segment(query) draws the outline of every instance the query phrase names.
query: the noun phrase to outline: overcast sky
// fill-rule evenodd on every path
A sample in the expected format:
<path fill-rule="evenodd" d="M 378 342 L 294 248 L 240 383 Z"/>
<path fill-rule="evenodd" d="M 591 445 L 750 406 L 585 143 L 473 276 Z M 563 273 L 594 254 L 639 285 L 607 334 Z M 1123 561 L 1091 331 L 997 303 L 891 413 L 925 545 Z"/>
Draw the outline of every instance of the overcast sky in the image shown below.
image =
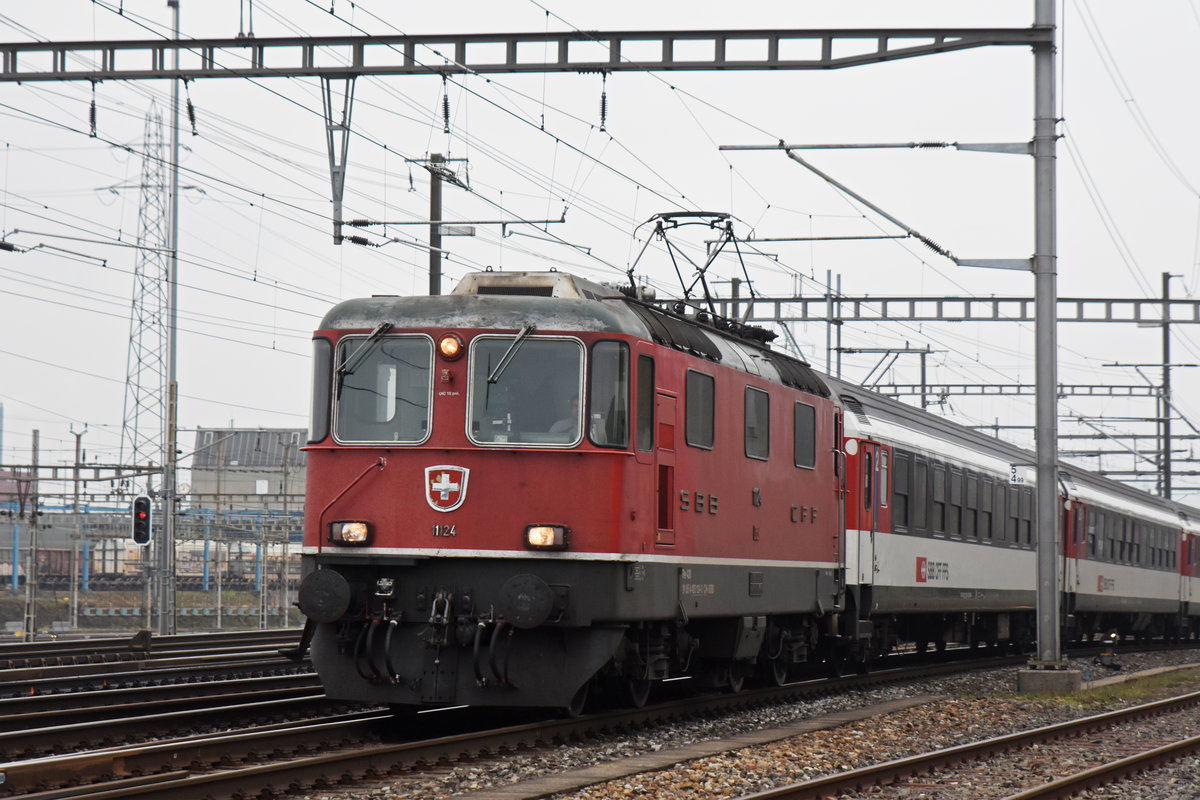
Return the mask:
<path fill-rule="evenodd" d="M 577 75 L 364 78 L 356 81 L 344 216 L 401 222 L 428 219 L 428 174 L 407 161 L 445 153 L 472 189 L 445 188 L 445 219 L 559 219 L 562 225 L 478 228 L 476 237 L 447 239 L 445 292 L 468 270 L 566 269 L 596 280 L 619 281 L 644 241 L 634 228 L 656 212 L 699 209 L 732 213 L 742 236 L 876 236 L 900 231 L 777 152 L 721 152 L 718 146 L 773 143 L 1026 142 L 1032 137 L 1033 60 L 1028 47 L 988 48 L 836 71 Z M 195 132 L 182 117 L 179 301 L 179 421 L 186 453 L 196 426 L 299 427 L 307 425 L 310 333 L 334 301 L 371 294 L 421 294 L 427 287 L 426 228 L 407 224 L 371 230 L 378 248 L 332 244 L 329 173 L 318 79 L 198 79 L 183 94 L 195 106 Z M 147 112 L 169 112 L 168 82 L 0 84 L 0 228 L 19 252 L 0 251 L 0 403 L 4 404 L 3 461 L 29 463 L 32 429 L 41 430 L 42 463 L 69 463 L 79 430 L 90 461 L 118 461 L 125 402 L 130 326 Z M 1064 297 L 1158 297 L 1162 272 L 1171 272 L 1173 296 L 1191 298 L 1197 286 L 1200 165 L 1194 83 L 1200 67 L 1200 7 L 1197 0 L 1070 2 L 1060 3 L 1059 294 Z M 399 3 L 381 0 L 181 0 L 184 37 L 695 29 L 863 27 L 1026 27 L 1033 22 L 1033 2 L 611 2 L 603 4 L 520 2 Z M 940 150 L 854 150 L 806 154 L 821 169 L 962 258 L 1027 258 L 1033 253 L 1032 158 Z M 1028 273 L 960 268 L 911 239 L 761 244 L 745 265 L 760 295 L 820 294 L 831 271 L 847 295 L 1033 295 Z M 930 347 L 931 382 L 1033 384 L 1033 326 L 1012 324 L 890 325 L 844 325 L 844 347 Z M 0 41 L 150 39 L 168 35 L 172 18 L 164 0 L 46 0 L 0 5 Z M 1135 369 L 1103 366 L 1160 361 L 1160 330 L 1125 325 L 1062 325 L 1058 373 L 1062 383 L 1146 383 Z M 934 410 L 967 424 L 1032 425 L 1032 398 L 953 399 Z M 1064 416 L 1153 417 L 1154 402 L 1065 397 Z M 637 270 L 664 294 L 678 291 L 673 267 L 654 246 Z M 1196 370 L 1173 372 L 1176 406 L 1200 426 Z M 804 357 L 825 368 L 825 325 L 794 326 Z M 1200 363 L 1195 326 L 1174 326 L 1173 362 Z M 879 355 L 846 355 L 842 375 L 861 381 L 877 366 Z M 901 355 L 881 381 L 915 383 L 917 358 Z M 743 267 L 728 258 L 712 267 L 721 294 Z M 1153 433 L 1148 422 L 1105 422 L 1105 430 Z M 699 249 L 707 233 L 694 230 L 683 239 Z M 443 132 L 443 95 L 449 99 L 450 134 Z M 608 93 L 605 131 L 600 129 L 601 91 Z"/>

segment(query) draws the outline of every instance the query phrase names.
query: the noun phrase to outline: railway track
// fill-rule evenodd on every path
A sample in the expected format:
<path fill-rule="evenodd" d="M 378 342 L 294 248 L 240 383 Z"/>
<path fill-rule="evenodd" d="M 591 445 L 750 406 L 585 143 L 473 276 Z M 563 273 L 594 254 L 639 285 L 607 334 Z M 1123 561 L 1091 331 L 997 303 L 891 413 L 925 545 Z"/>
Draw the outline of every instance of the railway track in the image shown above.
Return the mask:
<path fill-rule="evenodd" d="M 993 797 L 1008 800 L 1047 800 L 1070 797 L 1083 790 L 1122 779 L 1174 759 L 1200 752 L 1200 736 L 1177 736 L 1179 729 L 1194 729 L 1200 691 L 1097 715 L 887 762 L 744 796 L 741 800 L 819 800 L 823 798 L 890 800 L 909 797 L 940 796 L 954 788 L 970 788 L 972 798 Z M 1009 790 L 1020 775 L 1027 788 L 1012 794 Z M 1123 758 L 1109 758 L 1106 753 L 1134 750 Z M 1130 745 L 1131 740 L 1144 739 L 1143 745 Z"/>
<path fill-rule="evenodd" d="M 691 696 L 639 710 L 594 715 L 576 720 L 525 718 L 496 729 L 468 710 L 422 715 L 417 725 L 399 726 L 387 711 L 334 709 L 318 690 L 305 694 L 300 675 L 293 686 L 300 693 L 261 699 L 239 694 L 224 705 L 205 701 L 208 706 L 157 714 L 121 709 L 115 718 L 23 729 L 15 724 L 11 732 L 0 736 L 0 798 L 123 797 L 211 798 L 282 794 L 355 780 L 403 774 L 405 780 L 425 781 L 426 770 L 439 775 L 452 766 L 507 753 L 530 752 L 547 745 L 590 740 L 599 733 L 629 733 L 671 721 L 725 714 L 750 708 L 804 700 L 943 674 L 1018 664 L 1020 657 L 968 663 L 948 663 L 876 672 L 830 682 L 816 681 L 699 700 Z M 607 778 L 575 778 L 553 791 L 568 790 Z M 541 796 L 534 785 L 516 791 L 510 796 Z M 189 693 L 202 685 L 175 688 Z M 196 735 L 178 736 L 178 731 L 197 731 Z M 550 787 L 554 775 L 540 782 Z M 8 714 L 0 705 L 0 721 Z"/>
<path fill-rule="evenodd" d="M 0 671 L 51 666 L 64 666 L 204 655 L 220 655 L 294 645 L 299 638 L 300 629 L 261 630 L 157 636 L 144 631 L 129 637 L 70 638 L 50 641 L 0 643 Z"/>
<path fill-rule="evenodd" d="M 298 638 L 297 631 L 257 631 L 248 633 L 170 637 L 161 642 L 140 637 L 129 639 L 106 639 L 0 646 L 0 698 L 84 692 L 93 690 L 187 683 L 252 675 L 285 674 L 311 670 L 309 663 L 283 654 L 290 648 L 295 648 Z"/>
<path fill-rule="evenodd" d="M 431 765 L 453 763 L 571 740 L 585 740 L 600 733 L 634 729 L 674 719 L 700 717 L 758 705 L 802 700 L 865 687 L 914 679 L 934 671 L 941 673 L 981 667 L 977 662 L 970 667 L 958 663 L 883 672 L 713 697 L 678 699 L 640 709 L 595 714 L 578 719 L 535 719 L 505 726 L 431 736 L 444 712 L 422 716 L 419 726 L 408 726 L 407 731 L 421 729 L 424 737 L 408 741 L 395 741 L 404 731 L 387 712 L 374 711 L 313 722 L 266 726 L 214 735 L 201 736 L 0 764 L 0 796 L 37 800 L 62 797 L 67 787 L 54 786 L 55 775 L 105 779 L 85 786 L 71 785 L 71 798 L 161 797 L 175 799 L 253 796 L 263 792 L 280 793 L 367 777 L 401 773 Z M 441 723 L 443 729 L 458 731 L 483 719 L 466 711 Z M 255 754 L 277 754 L 265 759 Z"/>

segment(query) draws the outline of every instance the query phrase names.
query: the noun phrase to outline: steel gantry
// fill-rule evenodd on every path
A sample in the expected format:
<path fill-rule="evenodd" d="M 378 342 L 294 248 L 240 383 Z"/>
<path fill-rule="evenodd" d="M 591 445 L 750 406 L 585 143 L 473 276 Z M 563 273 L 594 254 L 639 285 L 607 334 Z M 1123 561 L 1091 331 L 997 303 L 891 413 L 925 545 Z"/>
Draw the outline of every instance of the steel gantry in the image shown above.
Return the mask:
<path fill-rule="evenodd" d="M 694 70 L 828 70 L 989 46 L 1028 46 L 1034 55 L 1034 129 L 1028 152 L 1034 159 L 1035 249 L 1027 263 L 1035 276 L 1037 347 L 1037 399 L 1038 663 L 1057 666 L 1060 661 L 1057 579 L 1054 563 L 1057 536 L 1056 361 L 1056 147 L 1055 0 L 1034 0 L 1034 22 L 1030 28 L 966 29 L 867 29 L 623 32 L 581 32 L 494 35 L 305 37 L 181 40 L 176 26 L 175 38 L 146 41 L 36 42 L 0 44 L 0 82 L 87 80 L 194 79 L 220 77 L 249 78 L 319 76 L 323 82 L 344 81 L 344 114 L 340 120 L 331 119 L 333 102 L 326 102 L 326 132 L 340 133 L 349 129 L 351 85 L 358 76 Z M 340 207 L 340 185 L 345 179 L 346 161 L 333 153 L 337 136 L 328 135 L 334 205 Z M 711 58 L 676 58 L 677 43 L 711 42 Z M 762 57 L 728 56 L 729 42 L 762 42 Z M 656 45 L 658 52 L 648 59 L 636 55 Z M 341 219 L 334 219 L 335 232 L 340 233 Z M 170 0 L 177 13 L 179 0 Z M 425 61 L 421 47 L 431 54 Z"/>
<path fill-rule="evenodd" d="M 334 242 L 343 242 L 341 208 L 346 173 L 355 78 L 362 77 L 569 72 L 811 70 L 835 69 L 991 46 L 1032 46 L 1053 41 L 1053 28 L 788 29 L 523 33 L 367 36 L 265 37 L 0 43 L 0 82 L 86 81 L 91 82 L 163 79 L 187 80 L 221 78 L 317 77 L 321 80 L 334 216 Z M 739 48 L 736 57 L 728 55 L 730 43 L 757 43 L 759 56 Z M 677 46 L 687 44 L 688 58 L 676 56 Z M 695 57 L 707 44 L 711 57 Z"/>

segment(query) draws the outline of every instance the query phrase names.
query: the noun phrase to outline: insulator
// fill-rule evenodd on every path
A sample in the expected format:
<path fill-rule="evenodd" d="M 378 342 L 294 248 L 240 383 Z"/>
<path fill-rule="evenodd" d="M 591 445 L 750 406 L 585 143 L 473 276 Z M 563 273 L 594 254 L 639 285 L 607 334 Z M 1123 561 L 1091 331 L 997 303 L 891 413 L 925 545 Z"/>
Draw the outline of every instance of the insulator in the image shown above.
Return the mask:
<path fill-rule="evenodd" d="M 355 235 L 351 235 L 342 237 L 344 241 L 347 241 L 354 244 L 373 247 L 374 244 L 364 237 Z"/>
<path fill-rule="evenodd" d="M 190 124 L 193 137 L 194 136 L 198 135 L 197 132 L 195 110 L 192 102 L 189 96 L 186 101 L 186 111 Z"/>
<path fill-rule="evenodd" d="M 446 79 L 443 74 L 443 109 L 444 133 L 450 133 L 450 106 L 448 94 L 446 87 Z"/>
<path fill-rule="evenodd" d="M 607 103 L 607 93 L 602 91 L 600 107 L 600 132 L 606 132 Z"/>
<path fill-rule="evenodd" d="M 946 255 L 948 251 L 932 240 L 925 237 L 920 237 L 920 241 L 928 247 L 932 251 L 940 255 Z"/>
<path fill-rule="evenodd" d="M 97 110 L 94 95 L 91 101 L 89 113 L 90 129 L 90 137 L 95 138 L 97 134 Z"/>

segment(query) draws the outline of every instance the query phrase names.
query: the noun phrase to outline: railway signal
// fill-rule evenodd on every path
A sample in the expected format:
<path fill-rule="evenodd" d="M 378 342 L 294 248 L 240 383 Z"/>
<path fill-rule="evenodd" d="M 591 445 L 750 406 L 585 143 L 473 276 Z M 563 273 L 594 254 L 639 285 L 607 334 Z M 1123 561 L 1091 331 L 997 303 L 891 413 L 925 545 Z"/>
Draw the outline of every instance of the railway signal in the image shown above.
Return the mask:
<path fill-rule="evenodd" d="M 150 497 L 143 495 L 133 498 L 131 510 L 131 536 L 135 544 L 146 546 L 150 544 L 152 533 L 152 507 Z"/>

